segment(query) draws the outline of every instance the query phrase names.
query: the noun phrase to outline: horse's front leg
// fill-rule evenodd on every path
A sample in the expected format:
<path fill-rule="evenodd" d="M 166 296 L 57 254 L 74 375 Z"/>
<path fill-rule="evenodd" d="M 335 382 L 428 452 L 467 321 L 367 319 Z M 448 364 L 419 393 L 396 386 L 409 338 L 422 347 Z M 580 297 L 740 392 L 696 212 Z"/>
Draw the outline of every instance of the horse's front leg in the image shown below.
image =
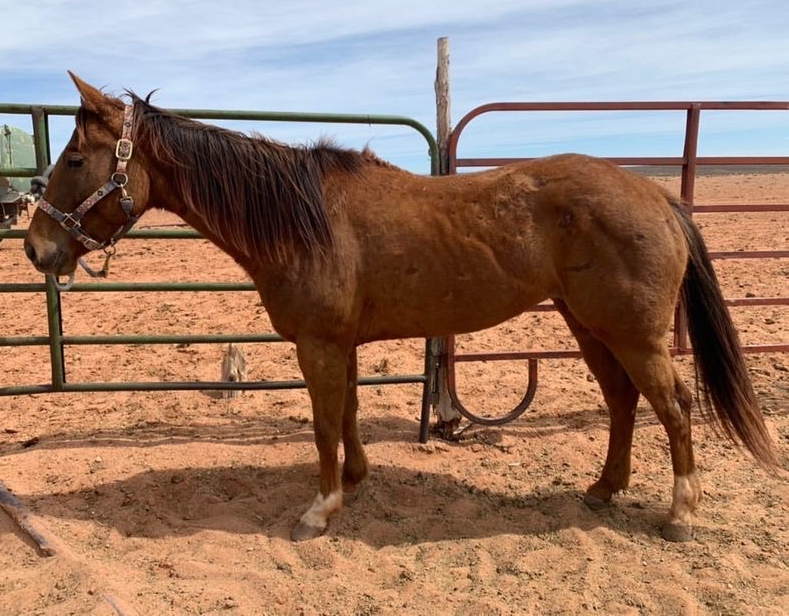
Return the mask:
<path fill-rule="evenodd" d="M 312 503 L 291 533 L 291 538 L 296 542 L 319 536 L 326 528 L 329 516 L 342 507 L 342 488 L 338 458 L 338 445 L 342 431 L 347 385 L 348 358 L 353 349 L 326 341 L 311 338 L 297 340 L 298 361 L 306 381 L 312 404 L 315 440 L 319 455 L 320 471 L 320 488 Z"/>

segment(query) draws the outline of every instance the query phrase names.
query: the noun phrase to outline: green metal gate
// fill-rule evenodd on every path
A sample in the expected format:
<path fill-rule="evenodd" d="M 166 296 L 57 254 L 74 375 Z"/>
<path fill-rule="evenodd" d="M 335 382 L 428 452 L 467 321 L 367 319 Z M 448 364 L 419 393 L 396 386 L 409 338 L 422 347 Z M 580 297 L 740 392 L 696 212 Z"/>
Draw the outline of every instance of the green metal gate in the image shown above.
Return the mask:
<path fill-rule="evenodd" d="M 0 387 L 0 396 L 63 392 L 186 390 L 220 390 L 224 389 L 271 390 L 303 388 L 305 384 L 303 380 L 241 382 L 237 383 L 197 381 L 178 382 L 71 382 L 67 380 L 64 347 L 72 345 L 171 344 L 182 343 L 191 344 L 236 342 L 253 343 L 283 342 L 282 338 L 272 333 L 249 335 L 159 335 L 73 336 L 64 334 L 62 324 L 61 295 L 52 276 L 46 276 L 42 283 L 0 283 L 0 293 L 46 293 L 48 336 L 0 337 L 0 347 L 25 346 L 48 346 L 50 351 L 51 379 L 49 383 Z M 173 113 L 200 120 L 228 120 L 395 125 L 411 127 L 421 134 L 427 143 L 432 175 L 438 175 L 438 147 L 430 131 L 418 121 L 403 116 L 250 111 L 174 109 Z M 31 177 L 43 171 L 51 161 L 48 117 L 75 115 L 77 107 L 15 104 L 0 104 L 0 113 L 32 116 L 36 167 L 20 168 L 0 168 L 0 177 Z M 69 292 L 146 292 L 157 291 L 178 292 L 255 291 L 253 283 L 82 283 L 74 284 Z M 420 441 L 425 442 L 427 437 L 435 360 L 430 339 L 426 343 L 424 372 L 420 374 L 363 377 L 359 379 L 359 385 L 422 383 L 423 391 L 420 430 Z M 138 230 L 130 232 L 125 239 L 159 239 L 176 240 L 202 238 L 195 230 Z M 0 238 L 25 238 L 25 230 L 0 230 Z"/>

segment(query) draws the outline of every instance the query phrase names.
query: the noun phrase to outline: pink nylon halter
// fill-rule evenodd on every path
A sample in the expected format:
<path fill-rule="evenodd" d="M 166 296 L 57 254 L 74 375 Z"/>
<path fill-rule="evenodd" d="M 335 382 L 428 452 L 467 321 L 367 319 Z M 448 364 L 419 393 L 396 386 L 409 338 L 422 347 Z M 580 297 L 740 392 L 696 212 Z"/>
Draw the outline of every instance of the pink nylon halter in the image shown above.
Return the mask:
<path fill-rule="evenodd" d="M 133 214 L 134 201 L 125 189 L 129 179 L 126 170 L 127 164 L 131 157 L 133 150 L 133 143 L 131 139 L 133 105 L 125 105 L 121 138 L 116 142 L 115 155 L 118 162 L 115 171 L 107 182 L 87 198 L 73 212 L 62 212 L 56 208 L 42 197 L 38 202 L 38 207 L 54 219 L 77 240 L 85 246 L 89 251 L 111 247 L 129 231 L 139 218 Z M 106 241 L 100 242 L 92 238 L 83 228 L 81 222 L 86 213 L 101 200 L 116 190 L 121 190 L 120 204 L 128 220 Z"/>

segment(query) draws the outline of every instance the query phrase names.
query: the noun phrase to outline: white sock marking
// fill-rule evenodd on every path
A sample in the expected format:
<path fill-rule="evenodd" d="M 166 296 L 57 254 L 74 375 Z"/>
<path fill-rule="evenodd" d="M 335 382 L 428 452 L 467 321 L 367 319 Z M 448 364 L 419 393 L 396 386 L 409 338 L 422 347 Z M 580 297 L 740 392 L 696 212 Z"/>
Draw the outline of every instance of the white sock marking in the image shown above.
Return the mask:
<path fill-rule="evenodd" d="M 330 515 L 341 508 L 342 504 L 342 490 L 337 490 L 324 498 L 320 492 L 317 494 L 310 507 L 301 518 L 301 522 L 310 526 L 322 529 L 326 527 Z"/>
<path fill-rule="evenodd" d="M 675 475 L 671 511 L 671 517 L 672 521 L 690 525 L 692 521 L 692 515 L 696 508 L 700 495 L 700 484 L 695 472 L 685 475 Z"/>

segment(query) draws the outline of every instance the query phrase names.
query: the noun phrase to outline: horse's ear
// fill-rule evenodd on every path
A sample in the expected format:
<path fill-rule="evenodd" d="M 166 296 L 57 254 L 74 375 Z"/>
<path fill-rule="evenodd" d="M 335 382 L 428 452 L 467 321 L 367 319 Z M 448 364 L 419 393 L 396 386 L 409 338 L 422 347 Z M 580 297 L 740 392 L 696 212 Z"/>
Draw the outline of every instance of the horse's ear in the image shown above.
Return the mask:
<path fill-rule="evenodd" d="M 113 108 L 112 101 L 98 89 L 84 81 L 71 71 L 67 71 L 80 94 L 82 102 L 82 106 L 86 109 L 102 117 Z"/>

